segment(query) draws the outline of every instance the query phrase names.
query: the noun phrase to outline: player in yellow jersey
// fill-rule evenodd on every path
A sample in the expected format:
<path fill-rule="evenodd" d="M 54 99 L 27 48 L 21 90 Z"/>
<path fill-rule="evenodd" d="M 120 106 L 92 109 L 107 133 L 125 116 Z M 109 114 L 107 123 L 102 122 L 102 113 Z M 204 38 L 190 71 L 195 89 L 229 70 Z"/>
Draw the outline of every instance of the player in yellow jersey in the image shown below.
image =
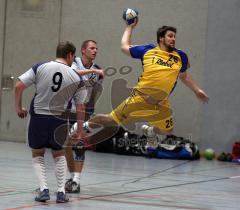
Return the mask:
<path fill-rule="evenodd" d="M 175 48 L 176 36 L 176 28 L 169 26 L 164 26 L 158 29 L 157 34 L 157 46 L 153 45 L 154 44 L 131 46 L 131 36 L 134 28 L 137 24 L 137 20 L 130 25 L 127 25 L 123 34 L 121 42 L 121 48 L 124 54 L 142 60 L 143 71 L 136 86 L 132 89 L 132 94 L 108 115 L 97 115 L 89 120 L 85 125 L 87 128 L 102 127 L 107 127 L 106 132 L 115 131 L 108 128 L 111 127 L 124 126 L 133 122 L 148 122 L 151 126 L 143 127 L 148 135 L 159 134 L 170 134 L 173 129 L 172 111 L 168 99 L 176 84 L 178 78 L 180 78 L 183 83 L 192 90 L 200 101 L 204 103 L 207 103 L 209 99 L 208 95 L 196 84 L 187 71 L 190 66 L 189 64 L 187 55 L 182 51 Z M 104 131 L 100 137 L 96 135 L 88 143 L 92 144 L 103 140 L 104 136 Z"/>
<path fill-rule="evenodd" d="M 187 55 L 182 51 L 175 48 L 176 36 L 176 28 L 169 26 L 164 26 L 158 29 L 157 34 L 157 41 L 158 45 L 156 46 L 152 44 L 139 46 L 131 46 L 131 37 L 133 29 L 137 24 L 137 20 L 132 24 L 127 26 L 124 32 L 121 43 L 121 48 L 124 53 L 134 58 L 141 59 L 143 67 L 143 72 L 139 79 L 139 81 L 133 91 L 133 95 L 120 104 L 111 114 L 112 118 L 119 124 L 123 124 L 132 120 L 142 119 L 153 125 L 148 132 L 153 133 L 168 134 L 172 132 L 173 128 L 172 112 L 168 98 L 175 86 L 178 78 L 179 77 L 183 83 L 193 91 L 201 102 L 208 102 L 209 99 L 207 95 L 194 81 L 186 70 L 190 67 Z"/>

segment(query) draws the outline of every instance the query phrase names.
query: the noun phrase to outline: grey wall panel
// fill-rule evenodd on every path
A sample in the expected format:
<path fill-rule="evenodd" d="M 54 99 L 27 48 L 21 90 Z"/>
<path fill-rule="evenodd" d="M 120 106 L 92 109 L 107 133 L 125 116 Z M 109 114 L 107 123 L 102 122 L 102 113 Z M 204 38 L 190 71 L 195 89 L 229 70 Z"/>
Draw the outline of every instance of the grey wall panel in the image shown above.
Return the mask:
<path fill-rule="evenodd" d="M 201 144 L 203 148 L 210 147 L 214 148 L 217 151 L 231 151 L 231 147 L 233 142 L 240 139 L 240 131 L 239 133 L 240 125 L 239 113 L 240 101 L 240 93 L 239 95 L 240 85 L 239 81 L 240 75 L 239 67 L 240 65 L 240 49 L 239 47 L 240 39 L 239 35 L 240 31 L 240 15 L 239 11 L 240 7 L 240 0 L 231 0 L 227 1 L 221 0 L 216 1 L 210 0 L 209 5 L 208 31 L 207 44 L 207 49 L 206 72 L 205 76 L 206 80 L 206 86 L 210 95 L 211 99 L 210 103 L 204 111 L 202 119 Z"/>
<path fill-rule="evenodd" d="M 141 72 L 141 63 L 122 54 L 120 50 L 120 41 L 124 28 L 124 24 L 121 17 L 124 8 L 131 7 L 139 9 L 139 23 L 134 32 L 132 39 L 134 44 L 139 44 L 156 43 L 156 32 L 157 28 L 163 25 L 172 25 L 178 27 L 177 43 L 177 47 L 183 49 L 188 53 L 192 68 L 190 71 L 199 84 L 203 84 L 204 61 L 207 14 L 208 0 L 200 1 L 184 0 L 180 1 L 176 0 L 150 0 L 146 1 L 142 0 L 120 0 L 116 1 L 108 0 L 91 0 L 87 1 L 79 0 L 63 0 L 63 10 L 61 34 L 61 40 L 70 39 L 79 46 L 82 41 L 86 39 L 94 39 L 98 41 L 99 51 L 97 62 L 104 67 L 112 66 L 119 70 L 122 65 L 130 65 L 133 69 L 132 73 L 124 77 L 118 73 L 111 77 L 106 77 L 104 84 L 104 93 L 98 103 L 97 112 L 104 113 L 111 111 L 111 101 L 110 99 L 112 82 L 119 78 L 126 78 L 130 86 L 136 84 L 137 78 Z M 200 125 L 200 105 L 193 94 L 180 84 L 173 95 L 172 99 L 175 116 L 177 134 L 187 136 L 192 135 L 195 141 L 198 141 Z M 118 90 L 117 95 L 122 90 Z"/>
<path fill-rule="evenodd" d="M 2 87 L 2 81 L 1 77 L 2 78 L 4 61 L 3 58 L 4 48 L 5 32 L 5 0 L 0 0 L 0 88 Z M 0 91 L 0 106 L 2 103 L 2 96 L 1 98 L 2 93 L 1 88 Z M 1 106 L 0 108 L 0 119 L 1 117 Z"/>
<path fill-rule="evenodd" d="M 0 0 L 0 68 L 1 68 L 0 72 L 0 76 L 1 76 L 2 68 L 2 63 L 3 59 L 2 58 L 3 54 L 4 36 L 4 28 L 5 12 L 5 0 Z"/>
<path fill-rule="evenodd" d="M 156 43 L 156 32 L 157 28 L 163 25 L 172 25 L 178 27 L 177 42 L 177 47 L 187 52 L 190 60 L 191 66 L 190 72 L 203 89 L 205 80 L 204 76 L 205 72 L 204 67 L 208 9 L 208 0 L 197 1 L 187 0 L 147 0 L 120 0 L 116 1 L 108 0 L 62 0 L 40 1 L 44 4 L 39 7 L 25 5 L 28 0 L 10 0 L 8 4 L 6 28 L 5 57 L 4 73 L 11 74 L 17 76 L 23 72 L 34 63 L 43 60 L 48 60 L 54 58 L 56 45 L 59 39 L 73 41 L 79 49 L 82 41 L 86 39 L 94 39 L 98 42 L 99 52 L 96 62 L 105 68 L 111 66 L 117 70 L 117 74 L 110 77 L 106 77 L 104 84 L 104 92 L 97 106 L 97 112 L 104 113 L 111 111 L 112 107 L 110 98 L 113 82 L 120 78 L 126 79 L 129 86 L 135 85 L 137 81 L 137 77 L 141 74 L 141 63 L 122 54 L 120 50 L 120 41 L 125 26 L 121 18 L 123 10 L 128 7 L 133 7 L 139 9 L 139 23 L 135 30 L 132 38 L 134 44 L 139 44 Z M 205 107 L 199 104 L 192 92 L 190 91 L 179 82 L 179 83 L 171 98 L 176 123 L 175 128 L 176 134 L 186 136 L 192 136 L 194 141 L 199 141 L 200 123 L 200 117 Z M 4 103 L 2 103 L 3 115 L 1 119 L 1 133 L 7 132 L 3 135 L 11 137 L 15 133 L 15 137 L 23 138 L 26 129 L 25 122 L 19 120 L 13 113 L 13 93 L 4 93 Z M 132 67 L 132 73 L 124 76 L 119 73 L 119 69 L 126 64 Z M 25 95 L 24 102 L 29 102 L 32 91 L 28 91 Z M 117 88 L 115 95 L 119 95 L 122 90 Z M 14 115 L 9 118 L 9 111 Z"/>
<path fill-rule="evenodd" d="M 9 0 L 7 3 L 6 28 L 6 33 L 4 57 L 4 66 L 3 75 L 13 75 L 15 78 L 30 68 L 33 64 L 44 61 L 55 59 L 56 46 L 59 39 L 58 35 L 59 33 L 59 29 L 60 1 L 56 0 L 46 1 L 47 0 L 38 1 L 16 0 Z M 1 118 L 1 138 L 3 139 L 24 140 L 25 138 L 27 119 L 20 120 L 15 113 L 14 100 L 14 90 L 10 91 L 2 91 Z M 31 88 L 25 92 L 23 100 L 23 105 L 28 108 L 35 89 Z M 30 4 L 35 2 L 40 4 Z"/>

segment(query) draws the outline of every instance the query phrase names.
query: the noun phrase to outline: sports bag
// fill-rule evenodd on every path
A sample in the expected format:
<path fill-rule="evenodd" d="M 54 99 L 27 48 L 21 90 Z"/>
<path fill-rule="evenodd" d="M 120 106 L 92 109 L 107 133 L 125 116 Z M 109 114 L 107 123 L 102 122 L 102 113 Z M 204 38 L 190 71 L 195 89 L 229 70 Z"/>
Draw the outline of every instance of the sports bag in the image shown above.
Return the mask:
<path fill-rule="evenodd" d="M 182 137 L 178 137 L 174 135 L 167 135 L 165 139 L 161 141 L 159 145 L 155 148 L 151 147 L 147 147 L 147 150 L 146 155 L 149 157 L 161 158 L 176 159 L 184 159 L 195 160 L 200 158 L 199 150 L 197 144 L 189 140 Z"/>

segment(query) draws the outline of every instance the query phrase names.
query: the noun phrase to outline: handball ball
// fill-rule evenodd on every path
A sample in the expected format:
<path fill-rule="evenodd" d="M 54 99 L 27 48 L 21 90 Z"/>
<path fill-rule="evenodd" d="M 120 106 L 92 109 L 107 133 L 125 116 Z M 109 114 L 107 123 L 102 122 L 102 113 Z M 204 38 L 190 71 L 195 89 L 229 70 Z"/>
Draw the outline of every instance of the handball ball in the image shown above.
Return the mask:
<path fill-rule="evenodd" d="M 203 156 L 204 154 L 205 159 L 210 160 L 214 159 L 215 155 L 215 153 L 213 149 L 209 148 L 205 150 Z"/>
<path fill-rule="evenodd" d="M 134 9 L 128 8 L 123 12 L 123 18 L 127 23 L 129 25 L 133 23 L 134 21 L 138 16 L 138 11 Z"/>

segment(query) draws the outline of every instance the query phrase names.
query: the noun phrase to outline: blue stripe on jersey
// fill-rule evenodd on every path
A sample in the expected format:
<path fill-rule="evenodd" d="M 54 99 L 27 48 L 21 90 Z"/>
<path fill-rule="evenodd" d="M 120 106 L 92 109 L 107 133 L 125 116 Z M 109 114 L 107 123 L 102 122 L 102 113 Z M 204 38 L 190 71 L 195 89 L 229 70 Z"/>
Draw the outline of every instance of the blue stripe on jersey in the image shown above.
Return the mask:
<path fill-rule="evenodd" d="M 175 49 L 176 52 L 180 55 L 182 62 L 182 66 L 180 70 L 181 73 L 185 72 L 187 70 L 188 66 L 188 58 L 185 52 L 182 51 L 178 49 Z"/>
<path fill-rule="evenodd" d="M 29 111 L 30 115 L 34 115 L 35 114 L 34 105 L 34 101 L 37 94 L 35 92 L 35 94 L 31 102 Z"/>
<path fill-rule="evenodd" d="M 101 69 L 101 67 L 99 65 L 95 64 L 93 64 L 93 67 L 97 69 Z M 99 80 L 103 79 L 103 76 L 101 74 L 98 79 Z"/>
<path fill-rule="evenodd" d="M 80 80 L 80 84 L 82 80 L 82 79 L 81 75 L 76 71 L 77 70 L 72 69 L 78 76 Z"/>
<path fill-rule="evenodd" d="M 188 58 L 185 52 L 184 52 L 180 50 L 175 48 L 174 50 L 180 55 L 182 62 L 182 66 L 180 70 L 181 73 L 185 72 L 187 70 L 188 66 Z M 177 79 L 170 93 L 171 94 L 174 90 L 177 84 Z"/>
<path fill-rule="evenodd" d="M 71 110 L 72 108 L 72 97 L 71 100 L 68 102 L 66 110 Z"/>
<path fill-rule="evenodd" d="M 95 64 L 92 66 L 97 69 L 101 69 L 101 67 L 99 65 Z"/>
<path fill-rule="evenodd" d="M 32 66 L 32 70 L 33 70 L 35 75 L 36 75 L 38 67 L 45 63 L 49 63 L 47 62 L 40 62 L 42 63 L 38 63 Z"/>
<path fill-rule="evenodd" d="M 147 45 L 133 46 L 129 48 L 130 53 L 133 58 L 135 58 L 143 60 L 143 57 L 146 52 L 151 49 L 155 48 L 156 46 L 152 44 L 149 44 Z"/>

